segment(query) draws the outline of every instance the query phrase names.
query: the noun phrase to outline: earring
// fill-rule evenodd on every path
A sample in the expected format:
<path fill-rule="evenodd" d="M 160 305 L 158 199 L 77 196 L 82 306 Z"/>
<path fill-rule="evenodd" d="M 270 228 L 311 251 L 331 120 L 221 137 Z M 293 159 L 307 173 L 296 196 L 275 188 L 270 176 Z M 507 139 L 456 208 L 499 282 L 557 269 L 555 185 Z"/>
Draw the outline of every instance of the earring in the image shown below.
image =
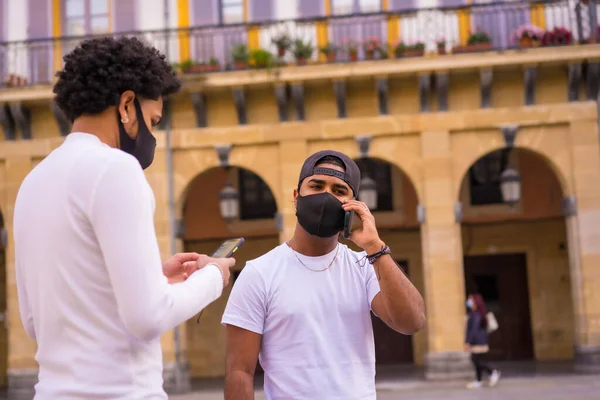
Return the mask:
<path fill-rule="evenodd" d="M 129 122 L 129 120 L 127 116 L 126 116 L 120 120 L 122 121 L 120 122 L 124 123 L 124 124 Z"/>

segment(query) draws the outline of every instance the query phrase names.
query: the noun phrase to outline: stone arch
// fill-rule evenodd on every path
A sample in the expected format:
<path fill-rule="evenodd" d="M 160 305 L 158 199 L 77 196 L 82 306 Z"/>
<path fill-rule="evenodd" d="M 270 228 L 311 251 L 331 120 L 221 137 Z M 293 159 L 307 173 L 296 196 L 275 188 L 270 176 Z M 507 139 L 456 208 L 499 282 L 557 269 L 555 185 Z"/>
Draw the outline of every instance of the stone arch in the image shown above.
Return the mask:
<path fill-rule="evenodd" d="M 568 137 L 568 126 L 559 126 L 557 127 L 526 127 L 519 130 L 516 137 L 515 148 L 534 153 L 545 161 L 559 181 L 564 196 L 573 193 L 571 162 L 571 152 Z M 476 161 L 493 152 L 505 148 L 505 141 L 499 129 L 494 131 L 457 133 L 453 135 L 452 145 L 453 159 L 454 188 L 455 198 L 459 198 L 462 183 L 469 169 Z"/>
<path fill-rule="evenodd" d="M 381 160 L 389 163 L 399 169 L 404 175 L 408 177 L 414 188 L 417 195 L 417 200 L 422 199 L 422 173 L 421 171 L 422 163 L 419 134 L 413 135 L 391 136 L 376 136 L 372 138 L 368 155 L 369 157 Z M 329 149 L 333 149 L 341 152 L 356 160 L 360 157 L 358 143 L 353 139 L 344 139 L 342 140 L 323 142 L 315 142 L 309 143 L 307 156 L 320 150 Z"/>
<path fill-rule="evenodd" d="M 249 146 L 232 147 L 229 160 L 231 167 L 243 168 L 253 172 L 265 182 L 272 192 L 279 210 L 282 200 L 280 186 L 280 170 L 271 166 L 279 164 L 279 152 L 277 146 Z M 189 191 L 197 177 L 212 169 L 220 167 L 216 150 L 211 147 L 186 151 L 176 152 L 174 156 L 174 169 L 175 173 L 174 180 L 176 205 L 175 212 L 180 218 Z"/>

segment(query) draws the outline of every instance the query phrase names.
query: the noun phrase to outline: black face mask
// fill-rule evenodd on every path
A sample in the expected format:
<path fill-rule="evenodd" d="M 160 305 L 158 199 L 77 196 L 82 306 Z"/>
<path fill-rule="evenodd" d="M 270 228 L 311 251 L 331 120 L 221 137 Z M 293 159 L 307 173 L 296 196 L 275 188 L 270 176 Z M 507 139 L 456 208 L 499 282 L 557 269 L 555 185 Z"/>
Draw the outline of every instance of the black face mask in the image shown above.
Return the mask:
<path fill-rule="evenodd" d="M 331 237 L 337 234 L 343 229 L 345 212 L 340 201 L 330 193 L 326 192 L 317 194 L 305 196 L 298 195 L 296 215 L 299 223 L 309 234 L 325 238 Z"/>
<path fill-rule="evenodd" d="M 154 157 L 156 145 L 156 140 L 149 130 L 145 122 L 141 107 L 136 97 L 134 101 L 138 123 L 138 134 L 135 140 L 130 137 L 127 133 L 119 115 L 118 118 L 120 137 L 120 149 L 134 156 L 139 162 L 142 168 L 145 169 L 152 164 Z"/>

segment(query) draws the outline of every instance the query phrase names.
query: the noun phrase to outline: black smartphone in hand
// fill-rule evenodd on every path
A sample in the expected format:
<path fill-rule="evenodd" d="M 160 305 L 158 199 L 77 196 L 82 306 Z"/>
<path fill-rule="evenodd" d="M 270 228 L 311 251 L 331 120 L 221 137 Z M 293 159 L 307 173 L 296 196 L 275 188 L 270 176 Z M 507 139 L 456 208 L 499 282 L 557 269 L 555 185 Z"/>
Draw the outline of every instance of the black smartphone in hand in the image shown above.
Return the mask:
<path fill-rule="evenodd" d="M 344 230 L 343 234 L 344 238 L 348 239 L 351 233 L 352 224 L 354 215 L 354 211 L 347 211 L 345 212 L 344 225 Z"/>
<path fill-rule="evenodd" d="M 227 258 L 232 257 L 237 250 L 243 245 L 245 241 L 243 237 L 238 238 L 230 239 L 223 242 L 215 251 L 211 256 L 213 258 Z"/>

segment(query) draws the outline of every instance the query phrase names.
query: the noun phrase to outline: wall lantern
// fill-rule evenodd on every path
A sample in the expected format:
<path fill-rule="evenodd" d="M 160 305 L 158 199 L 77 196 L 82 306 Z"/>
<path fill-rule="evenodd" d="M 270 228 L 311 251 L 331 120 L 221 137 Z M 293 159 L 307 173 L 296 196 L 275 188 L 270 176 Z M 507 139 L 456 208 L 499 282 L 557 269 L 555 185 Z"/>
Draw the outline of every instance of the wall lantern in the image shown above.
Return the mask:
<path fill-rule="evenodd" d="M 502 172 L 500 179 L 500 185 L 503 198 L 504 202 L 512 206 L 519 202 L 521 197 L 521 178 L 519 172 L 512 168 L 508 167 L 507 169 Z"/>
<path fill-rule="evenodd" d="M 365 175 L 361 180 L 360 184 L 360 188 L 358 196 L 359 201 L 364 202 L 370 210 L 376 210 L 378 205 L 377 200 L 377 189 L 376 182 L 371 178 Z"/>
<path fill-rule="evenodd" d="M 226 221 L 230 222 L 238 217 L 239 213 L 239 194 L 237 190 L 231 182 L 227 182 L 222 189 L 219 194 L 219 206 L 221 215 Z"/>

